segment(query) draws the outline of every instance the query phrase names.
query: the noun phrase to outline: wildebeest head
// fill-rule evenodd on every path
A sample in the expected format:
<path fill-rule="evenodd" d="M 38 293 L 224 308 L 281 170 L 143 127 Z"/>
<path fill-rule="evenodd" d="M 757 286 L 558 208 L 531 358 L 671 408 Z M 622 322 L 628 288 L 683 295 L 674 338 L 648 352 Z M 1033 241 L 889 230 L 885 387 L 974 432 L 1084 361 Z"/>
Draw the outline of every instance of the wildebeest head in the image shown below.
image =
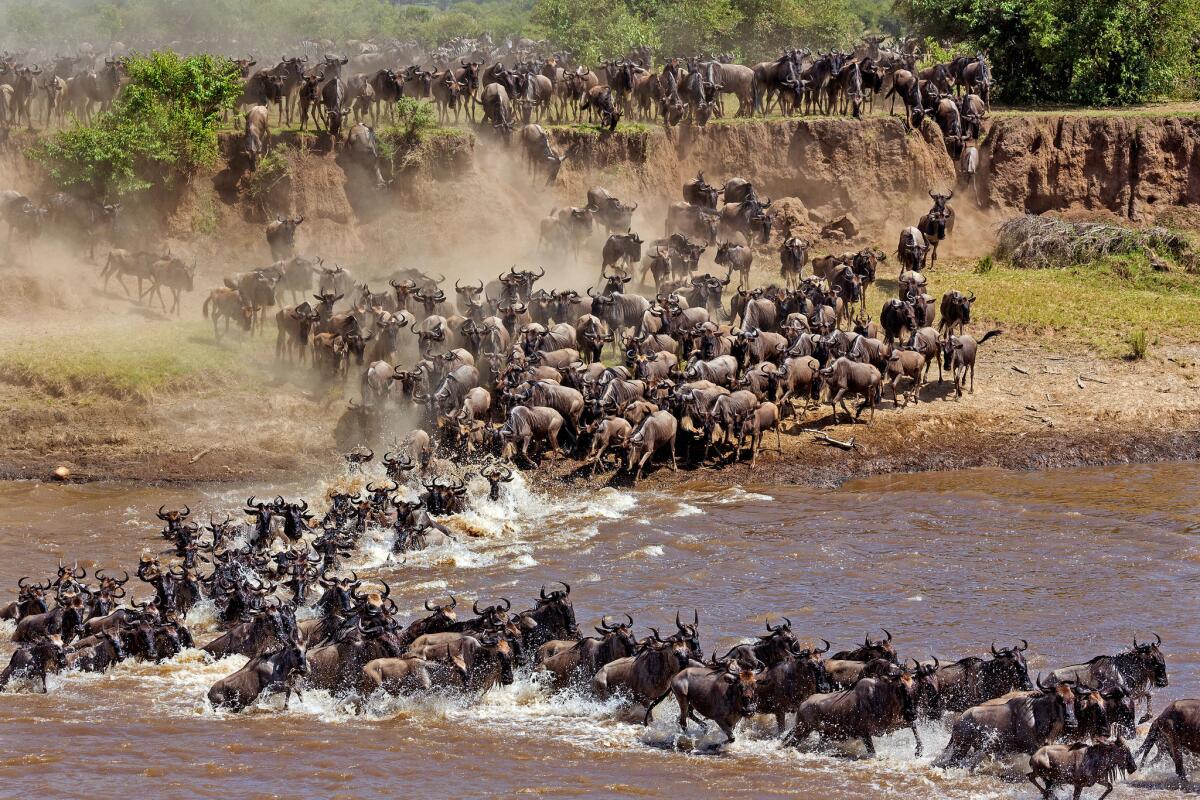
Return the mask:
<path fill-rule="evenodd" d="M 481 635 L 478 639 L 483 650 L 498 663 L 499 671 L 499 681 L 501 685 L 510 685 L 514 682 L 513 667 L 515 659 L 514 651 L 507 638 L 494 633 Z"/>
<path fill-rule="evenodd" d="M 675 623 L 678 631 L 671 639 L 677 638 L 686 644 L 691 658 L 702 662 L 703 657 L 698 630 L 698 611 L 694 609 L 693 616 L 693 623 L 685 624 L 681 622 L 680 615 L 677 610 Z"/>
<path fill-rule="evenodd" d="M 914 666 L 912 674 L 914 681 L 915 701 L 918 709 L 928 714 L 930 718 L 936 719 L 941 717 L 943 710 L 941 691 L 937 673 L 940 666 L 939 660 L 934 656 L 931 664 L 923 665 L 913 659 Z"/>
<path fill-rule="evenodd" d="M 457 602 L 454 595 L 450 595 L 450 602 L 446 604 L 433 604 L 428 600 L 425 601 L 424 606 L 426 610 L 432 612 L 431 617 L 428 618 L 432 624 L 429 630 L 433 630 L 446 629 L 457 620 L 455 609 Z"/>
<path fill-rule="evenodd" d="M 757 709 L 756 672 L 739 666 L 736 660 L 730 662 L 720 676 L 720 681 L 726 685 L 727 697 L 734 709 L 746 716 L 755 713 Z"/>
<path fill-rule="evenodd" d="M 1068 732 L 1075 731 L 1078 727 L 1078 721 L 1076 713 L 1076 696 L 1074 684 L 1069 681 L 1061 682 L 1052 686 L 1042 685 L 1040 673 L 1036 680 L 1036 687 L 1040 692 L 1042 696 L 1051 697 L 1062 713 L 1064 721 L 1064 729 Z"/>
<path fill-rule="evenodd" d="M 362 584 L 354 571 L 350 578 L 338 578 L 323 572 L 318 579 L 318 583 L 324 588 L 324 592 L 315 606 L 325 614 L 338 613 L 345 615 L 350 613 L 353 609 L 353 592 Z"/>
<path fill-rule="evenodd" d="M 569 597 L 570 593 L 570 585 L 564 582 L 560 582 L 563 588 L 546 592 L 545 586 L 541 587 L 539 598 L 537 602 L 537 610 L 540 620 L 539 625 L 565 631 L 569 637 L 578 637 L 580 633 L 577 626 L 573 605 Z"/>
<path fill-rule="evenodd" d="M 992 661 L 986 663 L 983 668 L 987 674 L 987 680 L 994 685 L 1002 685 L 1018 687 L 1022 690 L 1031 691 L 1034 687 L 1029 675 L 1024 653 L 1028 648 L 1028 643 L 1022 638 L 1022 645 L 1018 647 L 1003 648 L 998 650 L 993 642 L 991 646 Z"/>
<path fill-rule="evenodd" d="M 1155 686 L 1161 688 L 1168 686 L 1168 679 L 1165 658 L 1160 649 L 1162 641 L 1158 634 L 1154 634 L 1156 642 L 1150 643 L 1139 643 L 1134 639 L 1134 652 L 1140 659 L 1144 667 L 1149 674 Z"/>

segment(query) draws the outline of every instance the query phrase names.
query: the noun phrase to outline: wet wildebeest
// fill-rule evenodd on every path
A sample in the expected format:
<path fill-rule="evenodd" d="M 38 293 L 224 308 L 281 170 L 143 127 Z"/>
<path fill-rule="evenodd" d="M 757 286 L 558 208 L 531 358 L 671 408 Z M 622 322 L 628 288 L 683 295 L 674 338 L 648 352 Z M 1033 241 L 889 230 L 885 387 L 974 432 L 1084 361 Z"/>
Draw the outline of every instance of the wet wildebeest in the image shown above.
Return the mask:
<path fill-rule="evenodd" d="M 1028 691 L 1034 688 L 1024 656 L 1029 644 L 1023 640 L 1021 646 L 997 649 L 993 643 L 991 647 L 992 659 L 986 660 L 976 657 L 968 657 L 940 667 L 938 673 L 944 708 L 952 712 L 960 712 L 1012 691 Z"/>
<path fill-rule="evenodd" d="M 690 625 L 682 624 L 677 613 L 676 622 L 679 632 L 665 639 L 661 638 L 656 628 L 651 628 L 652 637 L 642 642 L 642 648 L 636 655 L 615 660 L 601 667 L 592 679 L 592 691 L 602 700 L 622 692 L 627 693 L 632 701 L 647 708 L 642 723 L 648 726 L 654 707 L 671 693 L 671 679 L 688 666 L 692 659 L 699 661 L 704 657 L 700 649 L 696 622 Z"/>
<path fill-rule="evenodd" d="M 815 694 L 806 699 L 798 709 L 796 726 L 785 736 L 784 743 L 792 745 L 799 744 L 813 732 L 834 740 L 861 739 L 869 754 L 875 754 L 873 737 L 907 726 L 914 734 L 916 756 L 922 755 L 922 744 L 917 727 L 917 710 L 921 676 L 915 676 L 894 667 L 889 674 L 878 677 L 861 679 L 849 690 L 828 694 Z"/>
<path fill-rule="evenodd" d="M 728 744 L 735 741 L 733 730 L 740 720 L 756 711 L 756 672 L 741 667 L 734 661 L 716 668 L 706 666 L 688 666 L 671 678 L 671 690 L 680 708 L 679 723 L 681 729 L 686 731 L 689 718 L 707 726 L 696 714 L 715 722 L 724 734 Z"/>
<path fill-rule="evenodd" d="M 266 693 L 284 691 L 284 708 L 287 709 L 293 692 L 300 698 L 300 692 L 295 683 L 309 671 L 305 646 L 299 639 L 297 634 L 286 641 L 281 649 L 268 654 L 254 657 L 244 666 L 232 674 L 216 682 L 209 690 L 208 697 L 210 704 L 215 708 L 225 708 L 235 711 L 241 711 Z"/>
<path fill-rule="evenodd" d="M 1098 656 L 1083 664 L 1070 666 L 1054 670 L 1050 677 L 1051 681 L 1064 680 L 1105 689 L 1116 687 L 1123 689 L 1136 699 L 1145 699 L 1147 719 L 1151 710 L 1151 688 L 1164 688 L 1169 685 L 1165 658 L 1160 649 L 1162 638 L 1155 634 L 1155 641 L 1142 643 L 1134 639 L 1133 648 L 1113 656 Z M 993 331 L 983 338 L 980 343 L 1000 332 Z M 959 350 L 966 355 L 968 346 L 959 346 Z M 971 337 L 953 337 L 962 341 Z"/>
<path fill-rule="evenodd" d="M 1165 708 L 1150 726 L 1150 730 L 1138 754 L 1144 766 L 1152 750 L 1157 747 L 1160 755 L 1169 754 L 1173 761 L 1175 772 L 1185 789 L 1191 787 L 1185 768 L 1183 756 L 1185 751 L 1200 755 L 1200 700 L 1194 699 L 1175 700 Z"/>
<path fill-rule="evenodd" d="M 1074 789 L 1073 800 L 1079 800 L 1083 788 L 1099 784 L 1106 789 L 1098 800 L 1102 800 L 1112 791 L 1114 780 L 1136 771 L 1137 765 L 1125 740 L 1120 735 L 1114 740 L 1100 740 L 1091 745 L 1083 743 L 1048 745 L 1041 748 L 1030 758 L 1030 772 L 1026 774 L 1030 782 L 1039 789 L 1046 800 L 1052 797 L 1055 784 L 1073 785 Z"/>
<path fill-rule="evenodd" d="M 1036 685 L 1040 691 L 1033 694 L 1023 694 L 1006 699 L 1002 698 L 967 709 L 952 728 L 951 739 L 944 751 L 933 763 L 938 767 L 966 766 L 971 770 L 989 753 L 999 754 L 1016 752 L 1031 755 L 1039 748 L 1051 742 L 1064 733 L 1070 733 L 1077 728 L 1075 687 L 1066 681 L 1053 686 L 1042 685 L 1040 675 Z"/>
<path fill-rule="evenodd" d="M 44 636 L 25 647 L 19 649 L 14 652 L 7 667 L 0 676 L 0 691 L 5 690 L 13 677 L 22 677 L 32 682 L 37 690 L 43 693 L 47 692 L 46 680 L 49 673 L 56 673 L 68 667 L 62 639 L 57 635 Z"/>

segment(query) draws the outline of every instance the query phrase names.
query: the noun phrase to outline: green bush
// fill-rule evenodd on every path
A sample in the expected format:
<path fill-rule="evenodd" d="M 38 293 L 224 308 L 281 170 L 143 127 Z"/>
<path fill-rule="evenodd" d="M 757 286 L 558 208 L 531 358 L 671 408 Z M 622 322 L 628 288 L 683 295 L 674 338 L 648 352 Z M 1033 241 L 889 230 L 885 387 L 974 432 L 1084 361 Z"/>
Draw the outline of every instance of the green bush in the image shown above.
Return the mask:
<path fill-rule="evenodd" d="M 979 259 L 974 270 L 975 274 L 983 275 L 992 272 L 995 266 L 994 257 L 990 254 L 988 254 Z"/>
<path fill-rule="evenodd" d="M 1063 103 L 1094 105 L 1127 104 L 1192 92 L 1195 74 L 1193 43 L 1200 26 L 1200 0 L 1010 0 L 983 2 L 979 0 L 898 0 L 898 6 L 919 32 L 939 40 L 960 41 L 989 55 L 997 85 L 997 97 L 1005 102 L 1026 104 Z"/>
<path fill-rule="evenodd" d="M 289 165 L 285 158 L 276 151 L 272 151 L 260 159 L 254 172 L 250 173 L 246 182 L 245 194 L 247 198 L 266 209 L 271 193 L 281 182 L 289 177 Z"/>
<path fill-rule="evenodd" d="M 90 125 L 75 120 L 70 127 L 31 147 L 30 155 L 45 167 L 52 181 L 61 188 L 86 187 L 97 198 L 108 199 L 156 185 L 170 185 L 193 174 L 198 168 L 214 165 L 219 154 L 217 128 L 222 114 L 242 92 L 238 68 L 227 59 L 204 55 L 186 57 L 167 51 L 125 58 L 123 67 L 129 81 L 109 110 L 96 115 Z"/>

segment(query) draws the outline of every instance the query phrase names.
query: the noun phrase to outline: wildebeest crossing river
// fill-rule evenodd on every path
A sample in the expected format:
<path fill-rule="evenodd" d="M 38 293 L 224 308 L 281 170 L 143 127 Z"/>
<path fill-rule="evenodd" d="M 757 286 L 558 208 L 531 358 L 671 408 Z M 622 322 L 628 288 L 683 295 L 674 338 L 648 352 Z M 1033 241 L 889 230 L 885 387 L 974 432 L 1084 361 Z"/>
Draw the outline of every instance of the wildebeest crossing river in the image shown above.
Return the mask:
<path fill-rule="evenodd" d="M 350 563 L 363 575 L 388 577 L 402 616 L 417 616 L 426 597 L 510 595 L 518 608 L 551 580 L 568 580 L 583 633 L 603 614 L 630 612 L 640 636 L 648 624 L 668 627 L 676 609 L 698 609 L 704 650 L 720 652 L 785 613 L 799 636 L 845 648 L 887 627 L 901 657 L 954 659 L 1026 638 L 1031 674 L 1119 650 L 1158 631 L 1168 657 L 1171 685 L 1155 694 L 1156 713 L 1171 699 L 1200 695 L 1200 652 L 1195 597 L 1200 577 L 1200 464 L 1161 465 L 1032 473 L 976 472 L 910 475 L 856 482 L 834 491 L 773 487 L 763 492 L 698 482 L 672 491 L 572 493 L 508 483 L 498 507 L 482 502 L 451 523 L 461 542 L 389 561 L 386 543 L 357 552 Z M 891 733 L 878 741 L 879 758 L 862 760 L 859 744 L 822 752 L 813 739 L 798 750 L 781 746 L 766 715 L 742 724 L 736 742 L 716 756 L 708 752 L 719 731 L 680 737 L 671 700 L 659 708 L 649 729 L 612 705 L 578 695 L 549 695 L 526 673 L 476 700 L 447 696 L 370 701 L 362 713 L 322 692 L 308 691 L 284 713 L 278 694 L 239 716 L 209 709 L 207 687 L 245 662 L 241 657 L 210 664 L 191 649 L 164 664 L 125 661 L 103 675 L 52 675 L 49 693 L 0 695 L 0 784 L 7 796 L 237 796 L 360 797 L 382 792 L 431 797 L 511 796 L 519 791 L 551 796 L 638 796 L 1034 797 L 1021 760 L 986 766 L 973 775 L 928 766 L 949 738 L 944 724 L 923 725 L 925 756 L 914 759 L 910 732 Z M 0 541 L 0 586 L 13 587 L 21 575 L 43 575 L 59 558 L 129 568 L 142 548 L 163 549 L 153 512 L 162 503 L 232 510 L 256 487 L 225 489 L 12 483 L 0 486 L 5 535 Z M 1112 797 L 1178 796 L 1168 760 L 1119 783 Z M 213 623 L 201 606 L 188 617 L 197 640 L 213 638 Z M 318 487 L 307 485 L 268 489 L 315 497 Z M 5 630 L 0 651 L 5 664 L 13 647 Z"/>

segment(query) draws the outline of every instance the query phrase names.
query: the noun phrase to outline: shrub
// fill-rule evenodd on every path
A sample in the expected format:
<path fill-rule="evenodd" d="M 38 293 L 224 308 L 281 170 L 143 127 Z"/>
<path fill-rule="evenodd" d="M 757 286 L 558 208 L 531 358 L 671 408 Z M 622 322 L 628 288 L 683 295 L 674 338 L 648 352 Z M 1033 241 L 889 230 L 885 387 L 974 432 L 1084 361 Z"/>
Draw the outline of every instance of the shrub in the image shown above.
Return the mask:
<path fill-rule="evenodd" d="M 267 207 L 271 193 L 281 182 L 289 177 L 289 165 L 285 158 L 276 151 L 272 151 L 259 160 L 256 170 L 248 175 L 246 182 L 245 193 L 246 197 L 263 208 Z"/>
<path fill-rule="evenodd" d="M 977 274 L 986 274 L 992 272 L 995 265 L 993 256 L 988 254 L 979 259 L 975 267 L 974 272 Z"/>
<path fill-rule="evenodd" d="M 1060 267 L 1091 262 L 1108 256 L 1135 253 L 1143 254 L 1156 248 L 1177 257 L 1188 249 L 1188 242 L 1180 235 L 1161 227 L 1138 230 L 1116 225 L 1066 221 L 1045 216 L 1027 215 L 1007 220 L 999 229 L 995 255 L 1012 262 L 1014 266 L 1034 268 Z"/>
<path fill-rule="evenodd" d="M 1128 334 L 1127 341 L 1130 347 L 1130 352 L 1128 357 L 1132 360 L 1140 360 L 1145 358 L 1147 354 L 1147 335 L 1145 330 L 1137 329 Z"/>
<path fill-rule="evenodd" d="M 110 109 L 95 116 L 89 125 L 76 120 L 70 127 L 31 147 L 30 155 L 46 169 L 52 181 L 61 188 L 86 187 L 94 197 L 106 200 L 157 185 L 169 185 L 215 163 L 219 154 L 217 132 L 221 115 L 242 92 L 238 68 L 227 59 L 205 55 L 185 57 L 171 52 L 155 52 L 124 59 L 123 67 L 129 81 Z"/>

